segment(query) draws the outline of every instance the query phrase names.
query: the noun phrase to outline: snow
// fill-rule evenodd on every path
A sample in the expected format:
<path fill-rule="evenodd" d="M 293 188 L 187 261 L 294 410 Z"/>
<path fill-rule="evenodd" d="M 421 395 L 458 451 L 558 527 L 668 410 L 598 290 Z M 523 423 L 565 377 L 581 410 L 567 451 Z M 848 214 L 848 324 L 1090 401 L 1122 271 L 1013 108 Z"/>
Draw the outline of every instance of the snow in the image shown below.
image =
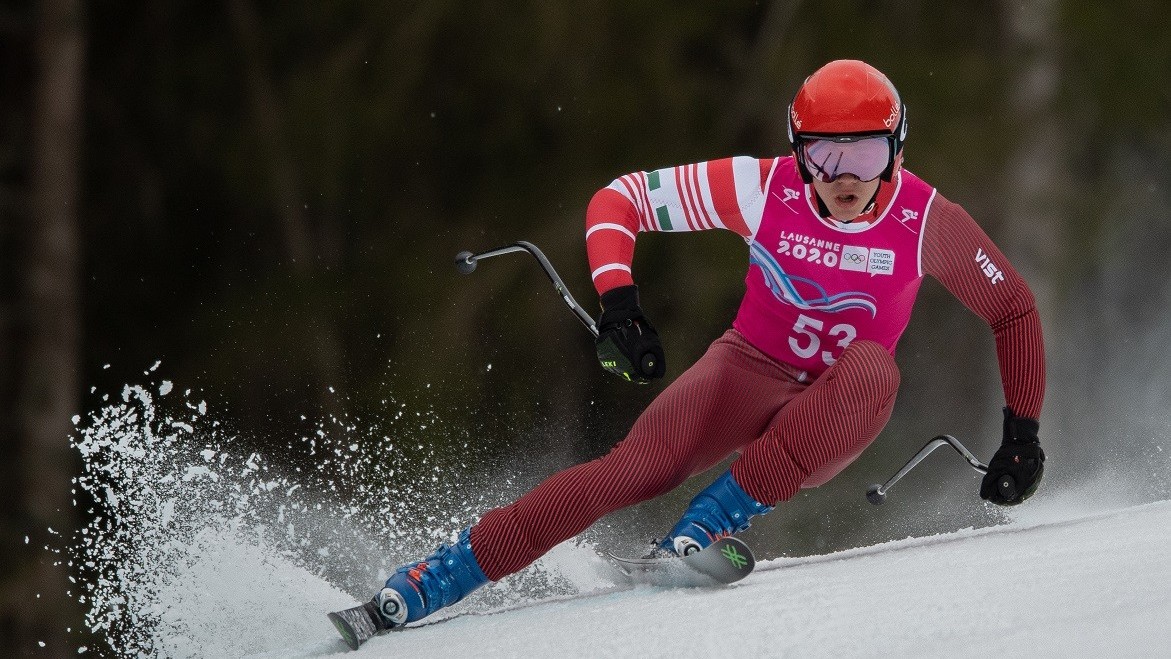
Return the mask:
<path fill-rule="evenodd" d="M 479 615 L 469 614 L 372 639 L 355 656 L 646 657 L 712 656 L 809 657 L 873 656 L 938 657 L 1038 656 L 1042 657 L 1165 656 L 1171 647 L 1171 564 L 1165 551 L 1171 536 L 1171 501 L 1088 515 L 909 539 L 817 557 L 763 561 L 747 579 L 727 588 L 666 590 L 643 587 L 615 591 L 600 578 L 596 593 Z M 344 646 L 309 640 L 333 631 L 312 616 L 303 638 L 307 641 L 257 656 L 316 656 L 344 650 Z"/>
<path fill-rule="evenodd" d="M 1076 489 L 1049 483 L 1027 504 L 1010 509 L 1008 524 L 898 540 L 826 555 L 762 560 L 751 576 L 731 587 L 669 590 L 629 585 L 589 542 L 575 539 L 557 547 L 534 565 L 407 629 L 374 638 L 353 656 L 544 657 L 664 657 L 697 656 L 812 657 L 1171 656 L 1171 501 L 1136 503 L 1089 482 Z M 399 415 L 360 434 L 344 417 L 301 440 L 325 450 L 312 471 L 283 477 L 263 455 L 241 448 L 200 405 L 179 402 L 180 417 L 173 417 L 143 388 L 126 388 L 121 402 L 94 413 L 73 441 L 86 466 L 78 483 L 100 506 L 94 520 L 75 537 L 69 551 L 80 585 L 74 595 L 89 608 L 86 626 L 118 655 L 183 657 L 314 657 L 348 653 L 324 613 L 353 605 L 372 594 L 391 569 L 446 541 L 463 521 L 518 494 L 466 478 L 464 491 L 439 492 L 433 478 L 420 483 L 426 497 L 394 481 L 396 472 L 439 474 L 447 467 L 414 432 L 429 425 L 450 432 L 434 414 Z M 444 509 L 420 509 L 417 501 L 448 501 Z M 383 447 L 391 436 L 401 448 L 389 454 Z M 917 505 L 899 495 L 885 505 Z M 95 650 L 92 638 L 78 652 Z"/>

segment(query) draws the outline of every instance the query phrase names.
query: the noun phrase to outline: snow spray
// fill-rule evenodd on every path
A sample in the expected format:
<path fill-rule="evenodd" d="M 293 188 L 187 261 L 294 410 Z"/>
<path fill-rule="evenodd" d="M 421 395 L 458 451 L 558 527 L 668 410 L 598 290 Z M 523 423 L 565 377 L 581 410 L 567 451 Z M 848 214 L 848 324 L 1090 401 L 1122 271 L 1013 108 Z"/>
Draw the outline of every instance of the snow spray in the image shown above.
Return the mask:
<path fill-rule="evenodd" d="M 514 498 L 505 479 L 473 474 L 467 465 L 477 459 L 475 444 L 461 439 L 457 457 L 438 454 L 427 438 L 439 433 L 460 438 L 433 410 L 417 411 L 389 400 L 373 421 L 331 416 L 312 432 L 289 440 L 289 447 L 310 460 L 300 467 L 279 466 L 243 441 L 189 390 L 178 394 L 171 382 L 127 387 L 86 418 L 76 417 L 73 444 L 84 462 L 74 487 L 75 504 L 86 521 L 66 551 L 74 585 L 69 594 L 85 605 L 87 626 L 115 655 L 234 656 L 270 651 L 334 635 L 323 613 L 367 599 L 397 566 L 425 555 L 487 510 Z M 441 616 L 513 606 L 533 599 L 570 594 L 609 585 L 599 580 L 595 553 L 582 545 L 559 546 L 530 570 L 501 581 Z"/>

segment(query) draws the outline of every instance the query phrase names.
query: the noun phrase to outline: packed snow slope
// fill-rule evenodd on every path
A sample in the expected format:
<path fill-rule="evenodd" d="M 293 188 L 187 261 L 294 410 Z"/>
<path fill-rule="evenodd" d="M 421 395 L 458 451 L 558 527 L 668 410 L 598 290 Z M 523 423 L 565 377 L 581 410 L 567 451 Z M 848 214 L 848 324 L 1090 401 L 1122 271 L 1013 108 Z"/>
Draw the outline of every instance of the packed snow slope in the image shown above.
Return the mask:
<path fill-rule="evenodd" d="M 1043 514 L 1044 520 L 899 541 L 817 557 L 765 561 L 744 581 L 726 588 L 669 590 L 640 587 L 619 589 L 616 575 L 608 582 L 605 565 L 584 548 L 564 552 L 558 559 L 593 562 L 598 574 L 595 592 L 491 612 L 473 612 L 374 638 L 354 656 L 419 657 L 641 657 L 732 656 L 780 657 L 907 656 L 1162 657 L 1171 655 L 1171 562 L 1166 551 L 1171 537 L 1171 501 L 1083 516 Z M 288 625 L 290 645 L 256 655 L 272 657 L 319 656 L 346 651 L 321 612 L 353 601 L 307 582 L 307 598 L 284 610 L 297 621 Z M 296 582 L 298 575 L 290 572 L 274 576 Z"/>
<path fill-rule="evenodd" d="M 415 625 L 371 640 L 355 655 L 397 657 L 683 657 L 721 655 L 760 657 L 1038 657 L 1171 657 L 1171 501 L 1135 500 L 1124 479 L 1109 477 L 1098 483 L 1049 481 L 1030 502 L 1007 510 L 1007 524 L 899 540 L 827 555 L 760 561 L 756 572 L 732 587 L 670 590 L 631 586 L 589 540 L 606 548 L 620 530 L 609 528 L 560 545 L 532 566 Z M 150 387 L 128 387 L 87 418 L 76 417 L 75 446 L 83 460 L 76 504 L 91 516 L 61 553 L 76 576 L 68 594 L 87 607 L 86 630 L 75 651 L 103 656 L 274 657 L 331 656 L 347 651 L 324 614 L 368 599 L 393 568 L 424 555 L 484 510 L 511 501 L 520 485 L 492 476 L 478 482 L 462 462 L 477 449 L 472 440 L 459 447 L 457 462 L 444 459 L 420 433 L 443 420 L 391 400 L 375 422 L 341 418 L 295 440 L 313 459 L 301 468 L 280 468 L 248 448 L 196 398 L 166 382 Z M 914 506 L 909 497 L 895 496 L 886 506 Z M 1151 479 L 1164 479 L 1168 471 L 1155 467 Z"/>

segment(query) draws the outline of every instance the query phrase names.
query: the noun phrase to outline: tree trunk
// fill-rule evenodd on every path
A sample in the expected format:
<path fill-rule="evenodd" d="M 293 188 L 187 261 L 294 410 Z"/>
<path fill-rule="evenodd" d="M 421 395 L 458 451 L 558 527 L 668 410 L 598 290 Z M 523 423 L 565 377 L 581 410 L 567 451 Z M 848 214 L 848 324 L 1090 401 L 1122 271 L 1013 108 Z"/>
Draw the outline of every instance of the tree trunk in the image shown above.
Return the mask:
<path fill-rule="evenodd" d="M 28 541 L 15 582 L 4 589 L 5 625 L 12 630 L 11 648 L 19 652 L 59 656 L 76 655 L 76 649 L 67 648 L 66 626 L 74 625 L 75 597 L 67 597 L 67 571 L 57 555 L 42 550 L 45 544 L 61 545 L 48 529 L 67 533 L 73 526 L 70 492 L 74 458 L 68 444 L 72 416 L 78 412 L 78 375 L 80 322 L 78 268 L 79 257 L 78 220 L 79 157 L 81 141 L 85 35 L 81 0 L 44 0 L 36 4 L 35 75 L 29 175 L 29 208 L 15 238 L 20 260 L 17 283 L 14 325 L 20 338 L 13 360 L 16 368 L 16 410 L 14 446 L 20 461 L 18 490 Z"/>
<path fill-rule="evenodd" d="M 1053 318 L 1057 303 L 1057 283 L 1062 247 L 1062 200 L 1067 198 L 1069 145 L 1058 116 L 1061 73 L 1059 18 L 1060 3 L 1054 0 L 1028 3 L 1006 2 L 1004 8 L 1007 19 L 1006 31 L 1007 51 L 1016 68 L 1010 81 L 1006 100 L 1007 114 L 1014 125 L 1014 141 L 1003 189 L 1007 241 L 1003 247 L 1014 254 L 1014 265 L 1028 281 L 1035 294 L 1043 319 Z"/>
<path fill-rule="evenodd" d="M 1064 201 L 1075 196 L 1071 190 L 1069 133 L 1060 120 L 1061 44 L 1059 0 L 1043 0 L 1029 3 L 1004 2 L 1006 53 L 1012 66 L 1005 106 L 1006 116 L 1010 118 L 1013 136 L 1001 194 L 1004 223 L 1000 245 L 1034 292 L 1041 317 L 1051 366 L 1055 349 L 1062 344 L 1056 333 L 1063 257 L 1067 242 L 1062 238 L 1065 214 Z M 1053 417 L 1054 408 L 1050 404 L 1047 416 Z"/>

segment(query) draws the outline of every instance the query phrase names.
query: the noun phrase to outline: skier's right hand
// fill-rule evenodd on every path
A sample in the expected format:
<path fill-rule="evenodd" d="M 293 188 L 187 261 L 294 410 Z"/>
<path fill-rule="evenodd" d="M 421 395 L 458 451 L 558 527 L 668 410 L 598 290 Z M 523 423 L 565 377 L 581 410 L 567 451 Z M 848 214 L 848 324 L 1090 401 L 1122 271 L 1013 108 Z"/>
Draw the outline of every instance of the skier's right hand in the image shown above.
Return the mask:
<path fill-rule="evenodd" d="M 597 322 L 598 334 L 596 345 L 598 358 L 603 368 L 632 382 L 645 383 L 665 375 L 665 363 L 663 351 L 657 332 L 647 320 L 639 305 L 637 285 L 629 285 L 612 289 L 601 296 L 603 311 Z"/>
<path fill-rule="evenodd" d="M 1036 490 L 1042 478 L 1045 455 L 1039 444 L 1038 434 L 1039 424 L 1035 419 L 1017 416 L 1007 406 L 1004 411 L 1003 442 L 988 465 L 988 469 L 981 483 L 980 497 L 997 505 L 1017 505 L 1030 497 Z"/>

